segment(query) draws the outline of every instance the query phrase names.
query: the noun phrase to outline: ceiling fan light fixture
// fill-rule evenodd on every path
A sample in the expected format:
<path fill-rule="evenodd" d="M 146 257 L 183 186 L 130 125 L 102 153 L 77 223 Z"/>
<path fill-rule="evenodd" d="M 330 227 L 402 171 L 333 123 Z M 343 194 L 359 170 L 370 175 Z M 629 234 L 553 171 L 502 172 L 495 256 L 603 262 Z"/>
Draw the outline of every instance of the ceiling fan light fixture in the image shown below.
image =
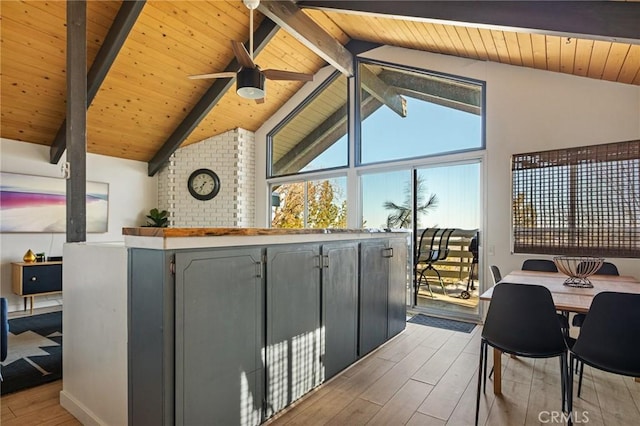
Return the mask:
<path fill-rule="evenodd" d="M 238 73 L 236 82 L 237 90 L 237 94 L 242 97 L 248 99 L 261 99 L 265 97 L 265 75 L 257 68 L 249 68 L 243 67 Z"/>

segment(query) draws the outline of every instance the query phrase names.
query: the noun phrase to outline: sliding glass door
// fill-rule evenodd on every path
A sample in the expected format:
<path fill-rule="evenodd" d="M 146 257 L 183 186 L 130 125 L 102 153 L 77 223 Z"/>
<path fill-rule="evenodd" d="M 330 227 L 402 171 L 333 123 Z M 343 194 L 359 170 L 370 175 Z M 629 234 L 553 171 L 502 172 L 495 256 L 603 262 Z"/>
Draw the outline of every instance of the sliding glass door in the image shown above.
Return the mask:
<path fill-rule="evenodd" d="M 414 170 L 415 248 L 413 305 L 417 308 L 448 316 L 455 316 L 465 318 L 474 318 L 479 315 L 478 300 L 480 282 L 478 247 L 480 234 L 481 214 L 481 165 L 480 160 L 461 164 L 449 164 L 418 168 Z"/>

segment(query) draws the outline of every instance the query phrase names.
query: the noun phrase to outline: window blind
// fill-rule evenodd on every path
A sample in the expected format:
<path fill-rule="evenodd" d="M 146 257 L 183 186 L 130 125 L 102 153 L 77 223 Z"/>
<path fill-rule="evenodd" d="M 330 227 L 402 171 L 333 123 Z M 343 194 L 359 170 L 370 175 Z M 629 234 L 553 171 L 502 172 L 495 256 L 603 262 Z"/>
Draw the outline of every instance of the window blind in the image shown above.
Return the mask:
<path fill-rule="evenodd" d="M 519 154 L 512 156 L 512 204 L 513 249 L 515 253 L 531 253 L 569 255 L 585 255 L 640 258 L 640 140 Z"/>

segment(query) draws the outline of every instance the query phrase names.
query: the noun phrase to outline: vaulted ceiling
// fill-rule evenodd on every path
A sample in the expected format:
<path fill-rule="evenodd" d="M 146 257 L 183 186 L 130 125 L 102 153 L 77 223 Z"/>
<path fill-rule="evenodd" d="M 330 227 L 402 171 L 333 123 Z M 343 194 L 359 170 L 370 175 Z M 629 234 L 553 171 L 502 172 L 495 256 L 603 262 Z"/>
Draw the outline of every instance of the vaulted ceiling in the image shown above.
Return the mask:
<path fill-rule="evenodd" d="M 87 65 L 89 85 L 94 84 L 87 117 L 87 152 L 148 162 L 153 174 L 173 150 L 238 127 L 255 131 L 301 88 L 304 82 L 268 80 L 266 101 L 260 104 L 237 96 L 233 79 L 191 80 L 188 75 L 237 70 L 231 40 L 246 42 L 249 37 L 249 11 L 240 0 L 226 1 L 87 1 Z M 355 40 L 527 67 L 640 86 L 640 2 L 588 2 L 578 9 L 569 2 L 406 2 L 313 1 L 281 2 L 264 0 L 255 14 L 256 63 L 263 69 L 279 69 L 314 74 L 328 62 L 343 71 L 350 54 L 337 48 Z M 51 146 L 58 137 L 64 150 L 64 123 L 66 112 L 66 3 L 61 1 L 1 1 L 1 137 Z"/>

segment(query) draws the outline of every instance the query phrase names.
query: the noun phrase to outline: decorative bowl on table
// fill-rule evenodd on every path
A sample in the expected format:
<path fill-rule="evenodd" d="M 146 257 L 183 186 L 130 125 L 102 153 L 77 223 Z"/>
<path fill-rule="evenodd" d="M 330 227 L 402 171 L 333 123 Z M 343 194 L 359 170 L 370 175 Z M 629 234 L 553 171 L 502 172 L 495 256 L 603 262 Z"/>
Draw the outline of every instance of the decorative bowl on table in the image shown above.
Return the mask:
<path fill-rule="evenodd" d="M 591 288 L 594 287 L 588 277 L 596 273 L 600 268 L 604 262 L 604 258 L 587 256 L 556 256 L 553 260 L 558 270 L 569 277 L 564 283 L 564 285 L 581 288 Z"/>

